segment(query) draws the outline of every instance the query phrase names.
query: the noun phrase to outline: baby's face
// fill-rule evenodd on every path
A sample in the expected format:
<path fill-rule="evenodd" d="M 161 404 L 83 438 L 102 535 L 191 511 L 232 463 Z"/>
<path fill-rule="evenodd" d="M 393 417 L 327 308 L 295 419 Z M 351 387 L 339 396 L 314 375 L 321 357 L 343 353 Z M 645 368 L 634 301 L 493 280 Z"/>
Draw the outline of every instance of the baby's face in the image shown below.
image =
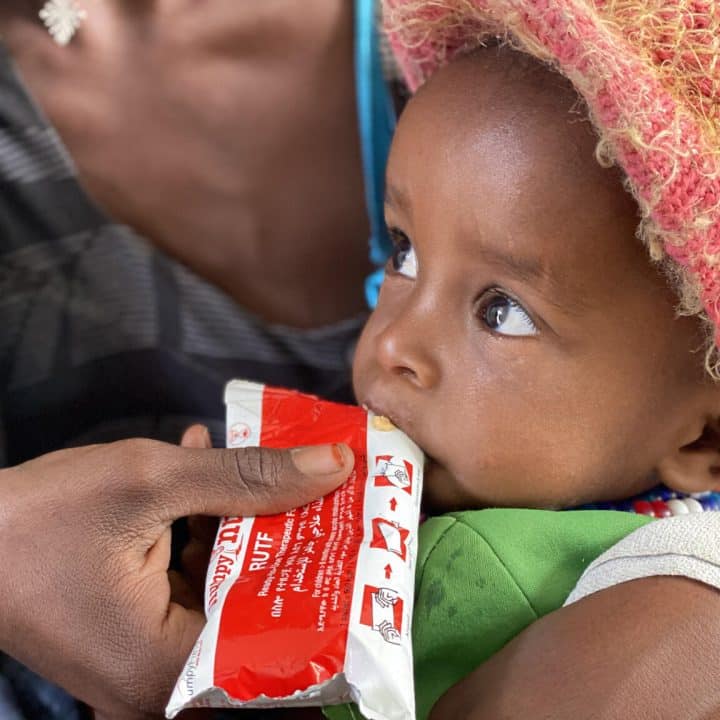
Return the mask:
<path fill-rule="evenodd" d="M 702 340 L 695 320 L 675 318 L 674 297 L 634 236 L 638 220 L 634 200 L 622 189 L 618 173 L 600 168 L 594 158 L 595 136 L 580 114 L 570 112 L 576 100 L 564 81 L 542 69 L 509 59 L 509 51 L 489 50 L 455 62 L 437 74 L 409 105 L 401 119 L 388 164 L 386 220 L 395 244 L 377 307 L 366 326 L 355 357 L 354 382 L 358 401 L 391 418 L 429 454 L 426 494 L 435 509 L 498 505 L 557 507 L 628 496 L 654 485 L 653 469 L 668 447 L 683 445 L 684 422 L 673 422 L 688 388 L 702 382 Z"/>

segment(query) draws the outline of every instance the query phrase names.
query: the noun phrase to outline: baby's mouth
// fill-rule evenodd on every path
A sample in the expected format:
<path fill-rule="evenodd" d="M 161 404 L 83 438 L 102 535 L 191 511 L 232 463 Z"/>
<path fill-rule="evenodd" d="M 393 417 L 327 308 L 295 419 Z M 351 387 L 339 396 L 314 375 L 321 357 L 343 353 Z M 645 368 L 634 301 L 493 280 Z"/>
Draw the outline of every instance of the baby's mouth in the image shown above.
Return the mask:
<path fill-rule="evenodd" d="M 426 468 L 429 463 L 439 464 L 427 450 L 422 441 L 418 439 L 412 429 L 412 424 L 408 418 L 399 413 L 388 412 L 383 408 L 375 405 L 370 402 L 365 402 L 361 404 L 365 411 L 372 414 L 375 420 L 390 424 L 403 432 L 414 442 L 419 446 L 425 455 L 426 459 Z"/>
<path fill-rule="evenodd" d="M 398 416 L 387 412 L 382 408 L 366 402 L 361 404 L 365 411 L 374 415 L 374 419 L 387 421 L 402 431 L 422 449 L 425 456 L 425 462 L 423 471 L 425 488 L 421 506 L 425 514 L 430 515 L 443 511 L 437 507 L 434 507 L 432 499 L 433 491 L 427 492 L 425 490 L 431 489 L 434 483 L 432 478 L 435 477 L 435 482 L 447 483 L 449 474 L 444 464 L 437 460 L 427 450 L 420 441 L 418 441 L 408 429 L 409 424 L 398 420 Z"/>
<path fill-rule="evenodd" d="M 397 428 L 405 432 L 403 428 L 398 425 L 391 415 L 366 403 L 362 403 L 362 408 L 367 412 L 372 414 L 375 420 L 388 423 Z"/>

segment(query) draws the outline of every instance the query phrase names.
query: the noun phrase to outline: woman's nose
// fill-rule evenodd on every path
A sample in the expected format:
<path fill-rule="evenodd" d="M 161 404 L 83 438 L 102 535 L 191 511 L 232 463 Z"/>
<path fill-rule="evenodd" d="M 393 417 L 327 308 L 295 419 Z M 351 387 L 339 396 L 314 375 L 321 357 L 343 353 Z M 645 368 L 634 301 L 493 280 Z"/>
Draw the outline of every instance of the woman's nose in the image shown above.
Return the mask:
<path fill-rule="evenodd" d="M 423 389 L 431 389 L 440 379 L 440 368 L 437 345 L 433 341 L 428 323 L 420 323 L 417 318 L 406 316 L 399 316 L 389 323 L 380 334 L 378 340 L 378 362 L 386 372 L 405 378 L 414 385 Z"/>

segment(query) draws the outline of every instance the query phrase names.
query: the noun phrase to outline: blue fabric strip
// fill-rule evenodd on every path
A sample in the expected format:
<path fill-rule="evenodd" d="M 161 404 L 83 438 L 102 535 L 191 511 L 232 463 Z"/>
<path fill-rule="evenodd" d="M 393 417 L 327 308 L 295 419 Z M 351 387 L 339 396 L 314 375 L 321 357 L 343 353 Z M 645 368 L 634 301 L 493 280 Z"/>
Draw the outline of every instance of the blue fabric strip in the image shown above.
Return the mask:
<path fill-rule="evenodd" d="M 386 162 L 396 120 L 392 98 L 384 78 L 376 20 L 376 0 L 355 0 L 355 64 L 358 119 L 365 184 L 366 202 L 370 224 L 370 259 L 377 265 L 383 265 L 389 254 L 391 245 L 384 223 L 384 179 Z M 375 307 L 382 270 L 369 276 L 366 286 L 366 295 L 370 306 Z"/>

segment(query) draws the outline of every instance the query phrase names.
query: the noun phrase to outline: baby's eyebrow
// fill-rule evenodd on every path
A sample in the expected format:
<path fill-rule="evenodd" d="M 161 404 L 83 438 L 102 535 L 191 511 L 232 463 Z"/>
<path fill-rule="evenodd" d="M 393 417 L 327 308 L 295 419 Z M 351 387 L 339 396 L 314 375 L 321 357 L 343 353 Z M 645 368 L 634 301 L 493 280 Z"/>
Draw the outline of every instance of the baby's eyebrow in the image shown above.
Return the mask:
<path fill-rule="evenodd" d="M 588 307 L 580 287 L 566 277 L 560 277 L 549 268 L 547 264 L 537 257 L 521 257 L 488 245 L 481 245 L 474 248 L 474 253 L 482 262 L 502 270 L 511 276 L 521 281 L 533 285 L 547 301 L 567 314 L 574 315 Z"/>
<path fill-rule="evenodd" d="M 536 279 L 553 282 L 554 284 L 555 280 L 545 264 L 535 257 L 520 257 L 489 246 L 480 246 L 475 249 L 475 253 L 487 264 L 501 267 L 510 274 L 524 281 Z"/>

